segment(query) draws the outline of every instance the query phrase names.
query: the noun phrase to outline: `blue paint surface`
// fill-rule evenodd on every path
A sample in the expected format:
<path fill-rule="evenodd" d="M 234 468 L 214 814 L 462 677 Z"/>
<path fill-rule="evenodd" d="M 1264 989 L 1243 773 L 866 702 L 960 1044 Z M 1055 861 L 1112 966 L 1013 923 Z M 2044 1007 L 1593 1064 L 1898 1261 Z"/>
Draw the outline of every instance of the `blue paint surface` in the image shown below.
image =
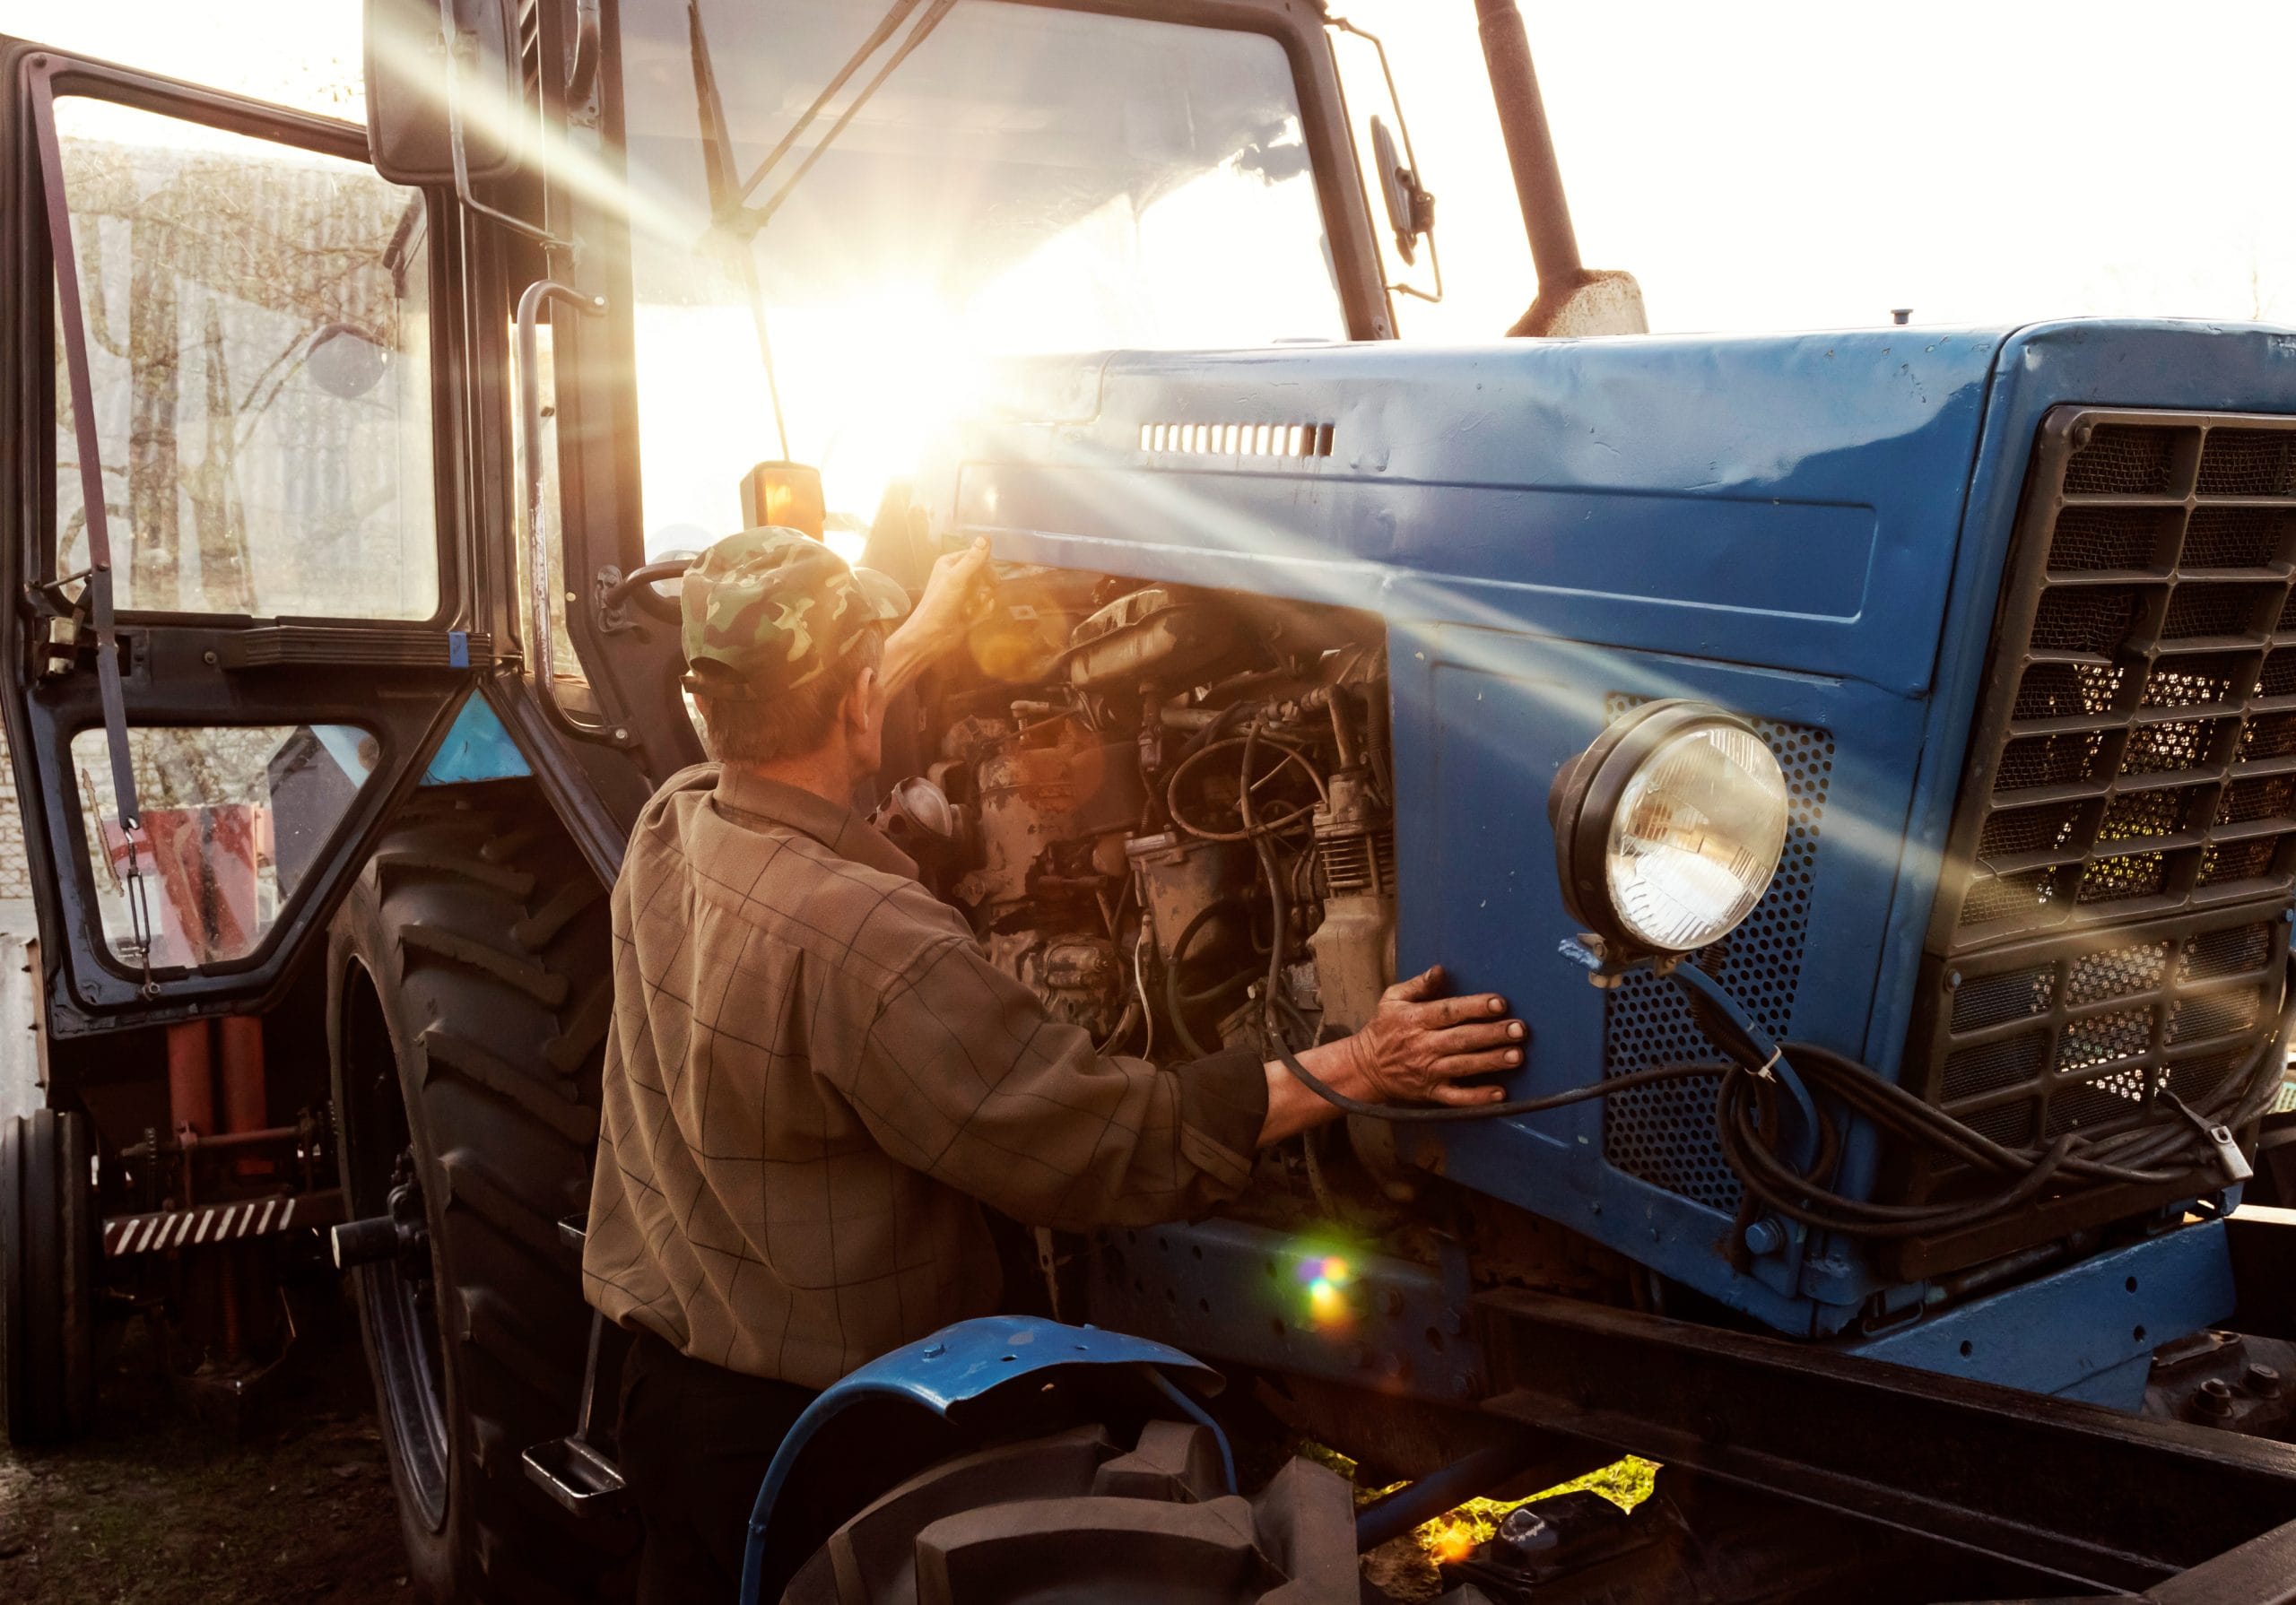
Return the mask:
<path fill-rule="evenodd" d="M 1059 377 L 1040 364 L 996 422 L 974 427 L 920 486 L 940 526 L 990 533 L 999 557 L 1371 608 L 1388 624 L 1401 893 L 1400 969 L 1443 961 L 1465 987 L 1501 991 L 1534 1028 L 1528 1062 L 1507 1084 L 1517 1097 L 1584 1084 L 1605 1063 L 1603 997 L 1555 953 L 1575 931 L 1557 890 L 1544 802 L 1554 771 L 1600 728 L 1605 694 L 1700 696 L 1752 716 L 1829 731 L 1834 744 L 1790 1029 L 1897 1076 L 1941 852 L 1955 799 L 2015 509 L 2039 420 L 2060 403 L 2296 413 L 2296 334 L 2247 326 L 2101 321 L 1991 330 L 1881 329 L 1793 336 L 1524 342 L 1459 350 L 1370 345 L 1208 355 L 1118 353 Z M 1883 1284 L 1854 1245 L 1812 1242 L 1736 1272 L 1722 1253 L 1726 1216 L 1623 1173 L 1603 1158 L 1603 1109 L 1597 1104 L 1421 1136 L 1448 1178 L 1552 1218 L 1786 1333 L 1822 1338 L 1851 1329 L 1871 1298 L 1909 1308 L 1927 1291 Z M 1145 450 L 1144 429 L 1161 423 L 1305 424 L 1333 426 L 1325 458 Z M 2196 1281 L 2145 1325 L 2156 1343 L 2217 1319 L 2213 1298 Z M 1861 1132 L 1845 1152 L 1839 1184 L 1858 1194 L 1874 1185 L 1875 1146 Z M 2060 1303 L 2068 1332 L 2095 1312 L 2054 1278 L 2022 1297 Z M 2065 1375 L 2100 1379 L 2111 1367 L 2083 1359 Z"/>
<path fill-rule="evenodd" d="M 481 696 L 473 694 L 465 702 L 419 783 L 425 787 L 528 776 L 532 770 L 494 711 Z"/>
<path fill-rule="evenodd" d="M 1853 1353 L 1928 1370 L 2039 1392 L 2074 1396 L 2131 1411 L 2142 1405 L 2152 1349 L 2168 1339 L 2227 1320 L 2236 1302 L 2224 1225 L 2212 1222 L 2099 1254 L 2060 1271 L 1947 1310 L 1911 1326 L 1842 1346 Z"/>

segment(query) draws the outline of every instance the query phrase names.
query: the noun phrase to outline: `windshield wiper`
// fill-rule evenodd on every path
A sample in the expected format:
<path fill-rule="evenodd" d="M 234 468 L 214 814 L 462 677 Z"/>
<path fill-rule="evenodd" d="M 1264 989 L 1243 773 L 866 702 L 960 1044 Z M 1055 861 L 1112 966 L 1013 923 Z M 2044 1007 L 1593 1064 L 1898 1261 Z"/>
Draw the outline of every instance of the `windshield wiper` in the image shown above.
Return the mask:
<path fill-rule="evenodd" d="M 712 221 L 710 232 L 722 239 L 737 258 L 751 310 L 784 462 L 790 458 L 787 423 L 776 373 L 766 305 L 754 253 L 748 246 L 875 91 L 952 11 L 957 0 L 936 0 L 814 147 L 799 168 L 763 206 L 752 209 L 741 204 L 789 151 L 826 105 L 925 0 L 897 0 L 868 36 L 759 166 L 736 188 L 733 139 L 700 12 L 700 0 L 688 0 L 690 56 L 704 145 L 704 173 Z"/>
<path fill-rule="evenodd" d="M 717 214 L 719 225 L 744 239 L 753 238 L 789 198 L 790 195 L 886 80 L 935 30 L 958 0 L 936 0 L 825 133 L 787 182 L 759 207 L 741 205 L 794 146 L 797 139 L 813 123 L 830 100 L 898 30 L 924 0 L 895 0 L 886 14 L 767 156 L 729 198 L 726 208 Z"/>
<path fill-rule="evenodd" d="M 732 139 L 698 0 L 688 0 L 690 56 L 703 140 L 705 180 L 713 220 L 721 220 L 739 205 L 740 195 L 730 193 L 735 168 Z M 744 242 L 727 240 L 727 251 L 737 259 L 752 318 L 783 462 L 791 460 L 786 416 L 778 387 L 765 301 L 754 254 Z"/>

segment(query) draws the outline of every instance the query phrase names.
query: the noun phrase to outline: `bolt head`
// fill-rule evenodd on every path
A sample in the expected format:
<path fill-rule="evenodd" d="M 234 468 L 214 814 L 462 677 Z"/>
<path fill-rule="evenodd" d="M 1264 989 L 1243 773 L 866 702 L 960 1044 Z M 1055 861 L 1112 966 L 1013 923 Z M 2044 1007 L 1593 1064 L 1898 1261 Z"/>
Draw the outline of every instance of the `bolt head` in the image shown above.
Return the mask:
<path fill-rule="evenodd" d="M 2281 1373 L 2274 1366 L 2259 1362 L 2249 1365 L 2245 1375 L 2245 1380 L 2251 1390 L 2262 1396 L 2269 1398 L 2279 1396 L 2283 1386 Z"/>
<path fill-rule="evenodd" d="M 1744 1240 L 1748 1250 L 1759 1257 L 1779 1253 L 1785 1246 L 1785 1235 L 1775 1221 L 1768 1219 L 1761 1219 L 1751 1222 L 1744 1230 Z"/>

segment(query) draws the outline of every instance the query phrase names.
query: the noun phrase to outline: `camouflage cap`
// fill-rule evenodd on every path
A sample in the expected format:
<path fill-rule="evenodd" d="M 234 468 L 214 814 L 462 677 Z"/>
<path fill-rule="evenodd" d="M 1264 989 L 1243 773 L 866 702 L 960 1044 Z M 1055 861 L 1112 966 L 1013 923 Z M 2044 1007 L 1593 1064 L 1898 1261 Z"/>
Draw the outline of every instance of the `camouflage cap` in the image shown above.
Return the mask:
<path fill-rule="evenodd" d="M 870 627 L 903 618 L 911 606 L 906 592 L 886 574 L 850 565 L 822 543 L 794 529 L 761 525 L 719 540 L 688 568 L 682 589 L 682 643 L 689 668 L 687 690 L 732 699 L 762 699 L 776 697 L 810 682 L 848 652 Z"/>

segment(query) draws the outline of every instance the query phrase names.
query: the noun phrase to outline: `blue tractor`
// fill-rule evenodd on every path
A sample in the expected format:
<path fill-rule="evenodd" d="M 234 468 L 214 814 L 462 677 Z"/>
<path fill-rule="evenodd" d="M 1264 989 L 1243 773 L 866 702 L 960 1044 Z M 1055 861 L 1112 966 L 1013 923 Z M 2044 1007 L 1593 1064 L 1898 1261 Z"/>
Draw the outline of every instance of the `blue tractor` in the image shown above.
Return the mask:
<path fill-rule="evenodd" d="M 1631 1453 L 1665 1468 L 1632 1515 L 1575 1494 L 1521 1505 L 1428 1586 L 1471 1601 L 2289 1598 L 2296 1567 L 2289 942 L 2296 838 L 2296 340 L 2271 329 L 2128 322 L 1721 339 L 1648 336 L 1632 280 L 1580 264 L 1514 4 L 1475 3 L 1541 285 L 1509 340 L 1452 350 L 1396 342 L 1394 297 L 1433 292 L 1433 207 L 1366 36 L 1310 0 L 371 0 L 365 129 L 3 41 L 6 706 L 41 922 L 37 1110 L 0 1132 L 0 1339 L 11 1435 L 53 1441 L 82 1420 L 96 1332 L 123 1305 L 159 1321 L 187 1386 L 239 1397 L 292 1338 L 272 1288 L 316 1223 L 356 1291 L 418 1591 L 430 1599 L 613 1598 L 631 1542 L 612 1454 L 618 1337 L 583 1308 L 576 1272 L 609 1009 L 604 895 L 637 807 L 700 749 L 678 689 L 675 586 L 694 549 L 745 524 L 796 524 L 915 586 L 951 541 L 991 537 L 996 609 L 894 715 L 880 814 L 1002 966 L 1109 1050 L 1174 1062 L 1226 1044 L 1290 1056 L 1431 962 L 1510 998 L 1534 1037 L 1492 1108 L 1370 1111 L 1265 1156 L 1246 1196 L 1212 1219 L 1099 1236 L 1008 1222 L 1010 1313 L 882 1358 L 822 1398 L 759 1493 L 750 1594 L 805 1602 L 1370 1599 L 1356 1555 L 1479 1494 L 1522 1496 Z M 828 1513 L 787 1497 L 826 1455 L 882 1471 L 873 1499 Z M 1395 1489 L 1361 1507 L 1309 1441 Z"/>

